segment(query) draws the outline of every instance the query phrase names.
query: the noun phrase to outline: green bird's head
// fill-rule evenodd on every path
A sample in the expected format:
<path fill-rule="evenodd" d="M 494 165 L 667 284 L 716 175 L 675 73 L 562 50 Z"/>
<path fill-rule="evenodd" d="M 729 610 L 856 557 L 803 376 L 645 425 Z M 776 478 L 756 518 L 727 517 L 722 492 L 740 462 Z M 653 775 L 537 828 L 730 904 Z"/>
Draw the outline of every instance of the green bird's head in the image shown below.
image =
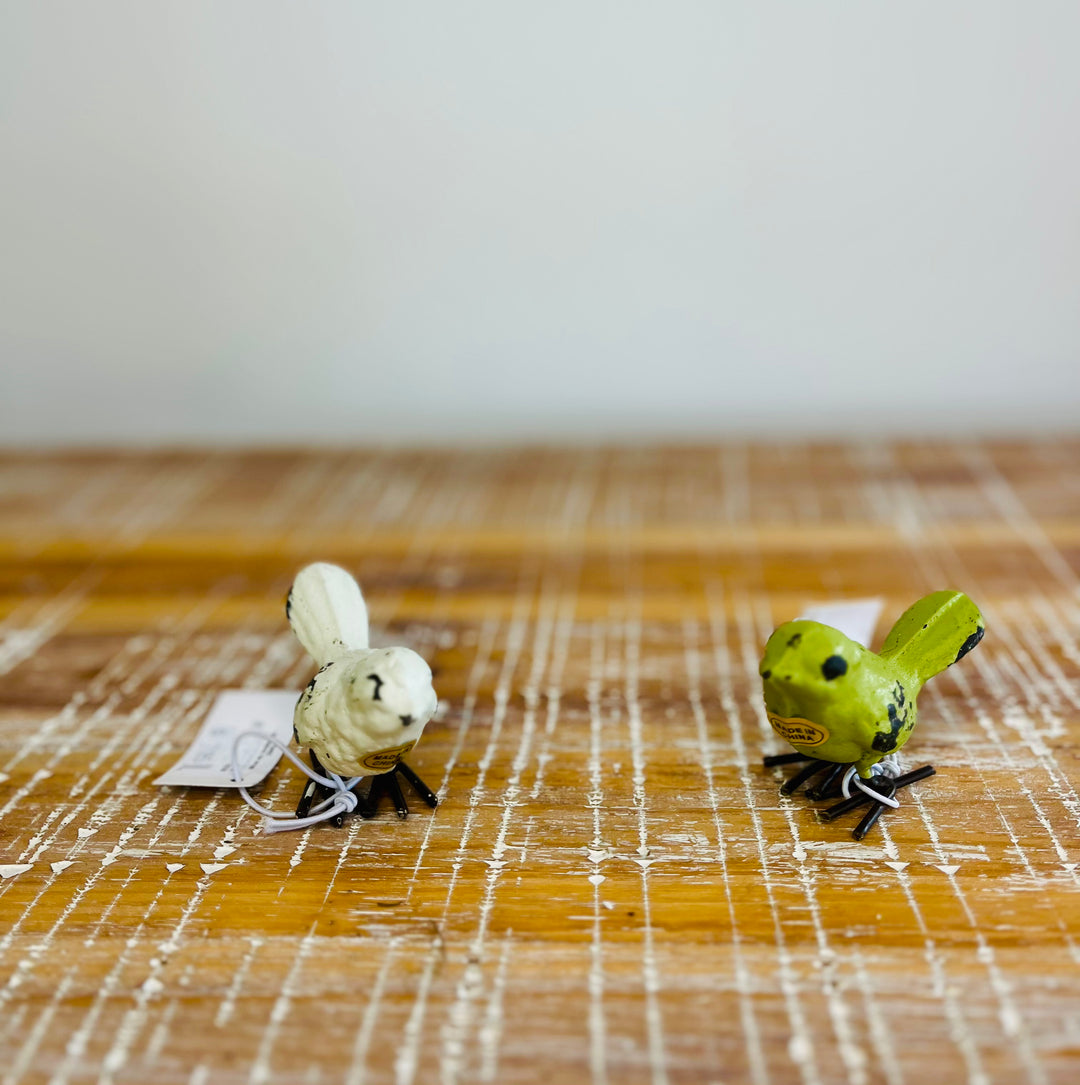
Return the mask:
<path fill-rule="evenodd" d="M 838 630 L 814 621 L 800 619 L 780 625 L 768 640 L 759 670 L 768 702 L 779 706 L 785 703 L 798 704 L 802 713 L 816 704 L 824 705 L 835 703 L 842 695 L 842 690 L 856 682 L 867 651 Z"/>

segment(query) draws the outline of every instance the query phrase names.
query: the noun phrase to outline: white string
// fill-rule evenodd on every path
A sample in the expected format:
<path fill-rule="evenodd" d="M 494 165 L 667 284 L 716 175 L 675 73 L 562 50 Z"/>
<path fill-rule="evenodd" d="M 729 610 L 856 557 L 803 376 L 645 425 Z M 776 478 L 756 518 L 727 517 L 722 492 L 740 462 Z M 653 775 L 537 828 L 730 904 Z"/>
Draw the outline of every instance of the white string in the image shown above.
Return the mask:
<path fill-rule="evenodd" d="M 252 808 L 265 817 L 264 832 L 269 833 L 305 828 L 355 810 L 358 804 L 358 799 L 352 788 L 362 777 L 343 778 L 336 774 L 328 772 L 327 776 L 320 775 L 304 763 L 284 744 L 274 736 L 258 731 L 250 730 L 238 734 L 234 740 L 231 752 L 231 770 L 241 795 Z M 332 789 L 334 794 L 313 807 L 310 816 L 298 818 L 268 809 L 253 798 L 241 781 L 242 777 L 239 765 L 238 751 L 239 745 L 244 738 L 256 738 L 274 745 L 310 779 Z"/>
<path fill-rule="evenodd" d="M 894 779 L 902 774 L 902 770 L 899 759 L 899 754 L 895 753 L 890 753 L 880 761 L 873 767 L 874 774 L 885 775 Z"/>
<path fill-rule="evenodd" d="M 850 798 L 850 784 L 853 780 L 856 786 L 866 794 L 877 801 L 894 809 L 899 808 L 900 804 L 894 797 L 889 797 L 875 790 L 862 782 L 861 778 L 856 774 L 857 770 L 855 765 L 850 765 L 843 778 L 841 790 L 844 798 Z M 874 768 L 884 768 L 882 775 L 895 776 L 897 769 L 895 762 L 888 762 L 882 761 Z"/>

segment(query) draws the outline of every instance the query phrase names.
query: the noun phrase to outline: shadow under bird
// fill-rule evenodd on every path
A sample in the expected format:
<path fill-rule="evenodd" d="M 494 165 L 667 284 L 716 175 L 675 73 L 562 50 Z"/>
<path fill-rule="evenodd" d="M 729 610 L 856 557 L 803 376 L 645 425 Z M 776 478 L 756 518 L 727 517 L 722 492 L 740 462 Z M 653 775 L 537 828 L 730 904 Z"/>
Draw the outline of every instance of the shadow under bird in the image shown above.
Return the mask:
<path fill-rule="evenodd" d="M 286 604 L 286 615 L 295 635 L 320 668 L 299 698 L 294 713 L 294 734 L 299 744 L 308 747 L 312 767 L 321 774 L 331 773 L 357 784 L 370 776 L 370 787 L 357 805 L 362 817 L 372 817 L 382 794 L 389 795 L 400 817 L 408 816 L 408 808 L 397 776 L 402 776 L 431 808 L 437 805 L 436 795 L 401 758 L 413 748 L 438 706 L 429 665 L 416 652 L 404 647 L 370 648 L 367 609 L 358 583 L 346 570 L 328 563 L 314 563 L 303 568 L 295 579 Z M 315 781 L 308 783 L 295 813 L 298 818 L 306 817 L 314 801 L 328 790 Z"/>
<path fill-rule="evenodd" d="M 931 765 L 901 775 L 894 758 L 911 736 L 918 720 L 916 698 L 925 683 L 970 652 L 984 636 L 985 622 L 975 604 L 960 591 L 939 591 L 921 598 L 900 617 L 887 636 L 880 652 L 874 653 L 830 626 L 804 619 L 783 623 L 769 638 L 760 666 L 766 710 L 774 731 L 789 742 L 797 752 L 764 758 L 767 766 L 803 761 L 810 762 L 781 787 L 786 795 L 816 776 L 820 779 L 805 792 L 811 799 L 845 798 L 821 814 L 828 821 L 868 803 L 875 803 L 853 832 L 860 840 L 878 820 L 885 806 L 897 807 L 896 791 L 935 773 Z M 850 795 L 852 782 L 861 794 Z"/>

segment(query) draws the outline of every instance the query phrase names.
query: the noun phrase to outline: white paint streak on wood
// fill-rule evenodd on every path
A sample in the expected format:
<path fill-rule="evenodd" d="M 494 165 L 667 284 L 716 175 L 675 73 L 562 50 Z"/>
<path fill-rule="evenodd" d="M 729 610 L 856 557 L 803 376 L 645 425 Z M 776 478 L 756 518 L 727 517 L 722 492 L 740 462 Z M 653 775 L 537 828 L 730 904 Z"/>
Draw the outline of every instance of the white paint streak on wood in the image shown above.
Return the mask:
<path fill-rule="evenodd" d="M 0 639 L 0 675 L 5 674 L 35 654 L 47 642 L 55 636 L 82 607 L 87 596 L 101 579 L 102 571 L 87 569 L 82 572 L 66 587 L 43 604 L 33 616 L 33 624 L 26 627 L 8 629 Z"/>
<path fill-rule="evenodd" d="M 73 782 L 70 793 L 81 800 L 69 806 L 54 832 L 35 844 L 36 856 L 53 846 L 62 830 L 85 811 L 99 792 L 105 791 L 110 797 L 91 814 L 91 827 L 82 826 L 78 831 L 79 838 L 89 837 L 118 809 L 134 781 L 149 750 L 157 744 L 163 732 L 176 723 L 175 714 L 198 706 L 198 694 L 186 689 L 177 696 L 177 704 L 160 716 L 158 726 L 148 730 L 144 725 L 161 700 L 179 684 L 177 674 L 167 672 L 162 674 L 136 707 L 124 717 L 114 713 L 120 701 L 120 690 L 101 690 L 104 702 L 81 727 L 53 747 L 48 761 L 0 810 L 0 820 L 29 795 L 38 782 L 46 778 L 72 750 L 88 728 L 106 720 L 111 724 L 110 736 L 80 777 Z M 169 661 L 175 648 L 185 646 L 215 604 L 203 598 L 181 622 L 175 637 L 163 637 L 127 677 L 122 687 L 132 693 Z M 115 782 L 113 777 L 126 749 L 132 755 L 127 769 Z M 35 746 L 36 736 L 30 736 L 27 746 Z M 0 939 L 0 954 L 8 943 Z M 69 858 L 80 849 L 76 848 L 68 853 Z M 24 920 L 32 905 L 20 918 Z"/>
<path fill-rule="evenodd" d="M 504 868 L 508 834 L 520 797 L 522 774 L 528 763 L 536 730 L 540 683 L 546 668 L 555 625 L 555 603 L 542 592 L 535 628 L 531 667 L 522 690 L 525 705 L 519 743 L 501 799 L 502 812 L 489 857 L 477 929 L 470 945 L 467 964 L 455 989 L 455 995 L 441 1029 L 440 1078 L 442 1085 L 454 1085 L 464 1071 L 468 1039 L 472 1024 L 472 1009 L 483 988 L 487 932 L 499 879 Z M 512 689 L 510 681 L 513 672 L 506 672 L 507 683 L 496 689 L 496 711 L 505 715 Z M 490 745 L 484 756 L 495 751 Z"/>
<path fill-rule="evenodd" d="M 179 946 L 182 933 L 196 911 L 210 883 L 207 877 L 197 883 L 167 941 L 159 947 L 160 953 L 150 962 L 150 969 L 136 995 L 136 1005 L 125 1013 L 113 1036 L 113 1041 L 102 1062 L 101 1085 L 108 1085 L 113 1075 L 123 1069 L 132 1045 L 145 1026 L 149 1003 L 162 989 L 160 974 Z M 167 883 L 165 879 L 148 907 L 144 916 L 104 982 L 82 1023 L 69 1043 L 68 1057 L 55 1074 L 51 1085 L 61 1085 L 81 1058 L 108 996 L 115 988 L 130 957 L 137 952 L 148 923 L 163 895 Z M 184 792 L 179 792 L 160 819 L 150 840 L 148 851 L 152 852 L 181 807 Z M 210 683 L 231 665 L 229 653 L 216 652 L 204 676 Z M 136 876 L 139 870 L 138 864 L 134 864 L 111 902 L 101 914 L 97 929 L 106 921 L 113 907 L 120 899 L 124 889 Z M 133 833 L 146 824 L 161 800 L 159 796 L 144 807 L 127 832 Z M 192 716 L 202 717 L 214 695 L 207 693 L 196 706 Z M 173 728 L 159 726 L 155 731 L 167 733 Z M 65 978 L 70 979 L 76 974 L 73 968 Z M 191 847 L 190 842 L 181 852 L 186 853 Z M 148 758 L 161 757 L 151 751 Z"/>
<path fill-rule="evenodd" d="M 179 951 L 185 929 L 198 910 L 211 884 L 210 872 L 205 868 L 215 864 L 199 864 L 205 874 L 197 882 L 167 940 L 159 948 L 161 954 L 152 961 L 148 979 L 157 978 L 171 957 Z M 112 1045 L 103 1062 L 112 1074 L 125 1066 L 129 1053 L 148 1021 L 148 999 L 144 997 L 125 1015 L 117 1029 Z M 212 653 L 201 668 L 200 680 L 212 687 L 222 683 L 235 671 L 236 654 L 242 654 L 247 640 L 245 628 L 241 628 L 227 642 L 227 648 Z M 202 812 L 179 854 L 185 856 L 195 847 L 220 800 L 216 796 L 206 802 Z M 165 1016 L 154 1031 L 153 1042 L 164 1044 L 168 1035 L 168 1024 L 176 1004 L 170 1003 Z M 223 835 L 223 841 L 233 839 L 238 828 L 250 812 L 250 808 L 244 804 Z M 168 813 L 169 819 L 181 807 L 182 791 Z M 145 920 L 140 925 L 130 948 L 137 946 L 144 928 Z M 212 698 L 212 693 L 201 707 L 200 716 L 204 715 Z M 164 884 L 147 915 L 151 915 L 163 892 Z M 164 829 L 166 822 L 164 818 L 158 832 Z M 283 785 L 279 779 L 278 790 Z"/>
<path fill-rule="evenodd" d="M 176 471 L 163 478 L 166 472 L 160 472 L 147 480 L 144 486 L 134 490 L 118 515 L 118 520 L 110 539 L 128 549 L 134 548 L 157 525 L 171 516 L 176 517 L 205 488 L 213 473 L 208 461 L 196 469 Z M 49 640 L 58 633 L 81 608 L 89 593 L 100 581 L 106 569 L 99 562 L 80 570 L 72 581 L 46 602 L 33 615 L 33 623 L 27 628 L 10 628 L 0 633 L 0 675 L 6 673 L 33 655 Z"/>
<path fill-rule="evenodd" d="M 468 806 L 457 848 L 452 863 L 443 912 L 443 922 L 448 916 L 456 883 L 466 859 L 469 841 L 485 791 L 486 776 L 493 761 L 504 723 L 512 686 L 512 678 L 523 649 L 528 626 L 530 603 L 527 591 L 523 590 L 517 599 L 507 634 L 506 649 L 494 693 L 494 704 L 488 742 L 478 764 L 477 775 L 468 797 Z M 395 1085 L 411 1085 L 418 1066 L 419 1046 L 433 971 L 443 952 L 442 934 L 436 934 L 429 949 L 422 981 L 404 1030 L 395 1061 Z"/>
<path fill-rule="evenodd" d="M 802 844 L 791 797 L 781 796 L 779 802 L 793 845 L 793 857 L 797 864 L 798 878 L 813 925 L 817 947 L 816 967 L 821 978 L 821 985 L 840 1056 L 850 1085 L 865 1085 L 867 1080 L 866 1053 L 857 1041 L 847 1004 L 841 992 L 842 978 L 838 954 L 830 944 L 816 893 L 817 875 L 813 867 L 807 864 L 807 851 Z M 767 612 L 757 615 L 756 636 L 749 640 L 743 635 L 741 642 L 743 672 L 750 688 L 754 688 L 758 683 L 759 645 L 764 644 L 773 628 Z M 759 731 L 764 739 L 772 731 L 765 712 L 763 699 L 757 697 L 752 703 Z M 743 624 L 743 631 L 754 630 L 754 626 Z"/>
<path fill-rule="evenodd" d="M 98 869 L 88 876 L 45 935 L 43 944 L 47 946 L 53 941 L 65 921 L 85 895 L 94 887 L 106 868 L 99 865 Z M 93 813 L 92 818 L 99 816 L 104 809 L 106 819 L 122 800 L 123 790 L 131 785 L 142 768 L 137 759 L 119 778 L 109 799 Z M 0 941 L 0 958 L 7 951 L 17 933 L 32 916 L 33 909 L 45 894 L 52 882 L 52 877 L 43 884 L 40 891 L 22 912 L 16 921 Z M 157 726 L 148 732 L 142 751 L 145 756 L 149 744 L 162 739 L 175 726 L 177 713 L 163 712 Z M 98 790 L 96 786 L 87 790 L 87 797 L 78 804 L 74 804 L 56 832 L 38 847 L 38 852 L 42 852 L 52 844 L 65 824 L 76 817 L 86 808 L 90 796 Z M 142 820 L 138 818 L 121 832 L 118 842 L 121 849 L 156 808 L 157 799 L 143 807 L 143 811 L 149 811 Z M 77 857 L 86 845 L 86 838 L 80 838 L 68 851 L 67 858 Z M 11 993 L 3 988 L 0 992 L 0 1006 L 5 1005 Z"/>
<path fill-rule="evenodd" d="M 183 1003 L 179 997 L 174 997 L 165 1001 L 158 1021 L 153 1028 L 148 1039 L 144 1056 L 145 1064 L 149 1066 L 157 1065 L 168 1038 L 172 1020 Z M 189 963 L 181 972 L 176 985 L 182 991 L 187 987 L 195 968 L 194 963 Z"/>
<path fill-rule="evenodd" d="M 503 1006 L 514 934 L 509 928 L 504 934 L 499 958 L 484 1015 L 477 1037 L 479 1049 L 479 1077 L 481 1081 L 488 1082 L 498 1081 L 498 1061 L 500 1045 L 504 1029 Z"/>
<path fill-rule="evenodd" d="M 398 957 L 400 938 L 393 937 L 388 941 L 383 954 L 383 959 L 369 995 L 353 1047 L 349 1066 L 345 1075 L 344 1085 L 367 1085 L 367 1059 L 380 1011 L 388 977 Z"/>
<path fill-rule="evenodd" d="M 1025 542 L 1049 572 L 1075 598 L 1080 592 L 1080 580 L 1041 526 L 1030 514 L 1010 483 L 1001 473 L 987 450 L 976 442 L 958 447 L 959 455 L 966 463 L 975 481 L 991 505 Z"/>
<path fill-rule="evenodd" d="M 942 1003 L 950 1039 L 961 1055 L 965 1066 L 969 1085 L 990 1085 L 990 1081 L 955 986 L 949 979 L 944 955 L 933 938 L 921 907 L 916 897 L 912 878 L 907 872 L 908 863 L 889 863 L 896 872 L 898 881 L 923 940 L 924 957 L 930 972 L 933 993 Z M 883 817 L 878 823 L 884 842 L 887 855 L 897 856 L 899 852 L 888 830 L 887 818 Z"/>
<path fill-rule="evenodd" d="M 264 943 L 265 939 L 256 935 L 252 935 L 247 938 L 248 947 L 237 968 L 215 1015 L 214 1024 L 215 1028 L 223 1028 L 228 1025 L 235 1011 L 236 1003 L 256 956 Z"/>
<path fill-rule="evenodd" d="M 990 984 L 998 1003 L 998 1017 L 1003 1031 L 1014 1048 L 1030 1082 L 1034 1085 L 1047 1085 L 1048 1078 L 1035 1052 L 1012 991 L 1012 986 L 996 959 L 996 953 L 981 927 L 954 870 L 949 869 L 950 864 L 942 864 L 954 894 L 972 930 L 978 945 L 977 958 L 986 968 Z M 940 858 L 947 858 L 947 854 L 940 846 L 939 834 L 930 812 L 917 788 L 913 788 L 913 798 L 928 833 L 935 852 Z"/>
<path fill-rule="evenodd" d="M 250 1085 L 264 1085 L 272 1079 L 271 1058 L 282 1025 L 288 1016 L 292 1000 L 304 963 L 314 947 L 316 923 L 310 929 L 300 941 L 289 970 L 284 979 L 279 993 L 273 1004 L 267 1024 L 263 1031 L 247 1080 Z"/>
<path fill-rule="evenodd" d="M 740 711 L 732 687 L 732 660 L 727 641 L 725 611 L 719 587 L 709 590 L 709 611 L 712 634 L 714 663 L 722 701 L 732 738 L 733 752 L 754 834 L 762 877 L 774 930 L 779 979 L 789 1023 L 790 1035 L 788 1050 L 789 1059 L 797 1068 L 804 1085 L 822 1085 L 815 1046 L 805 1010 L 802 1005 L 800 985 L 784 931 L 768 858 L 768 846 L 757 805 L 754 779 L 751 775 Z M 739 599 L 736 609 L 741 641 L 745 644 L 753 642 L 753 626 L 746 601 Z"/>
<path fill-rule="evenodd" d="M 1058 798 L 1075 824 L 1080 827 L 1080 798 L 1028 714 L 1019 710 L 996 661 L 997 653 L 992 650 L 972 653 L 973 664 L 985 679 L 992 702 L 1026 741 L 1026 745 L 1050 781 L 1048 792 Z M 967 449 L 967 463 L 993 505 L 1066 587 L 1078 584 L 1064 560 L 985 452 L 977 447 Z M 965 696 L 968 707 L 1012 776 L 1021 781 L 1020 788 L 1052 843 L 1063 867 L 1078 885 L 1080 878 L 1034 790 L 1026 785 L 1009 743 L 1003 740 L 985 700 L 974 695 L 966 670 L 957 667 L 946 672 Z M 953 545 L 924 526 L 921 538 L 935 539 L 949 566 L 947 570 L 912 539 L 911 548 L 930 575 L 943 583 L 948 572 L 956 572 L 962 582 L 978 585 Z M 1039 881 L 1010 820 L 985 782 L 984 790 L 1029 876 Z M 950 722 L 958 743 L 967 750 L 966 738 L 943 697 L 931 687 L 929 695 L 938 711 Z M 904 494 L 917 524 L 925 521 L 924 497 L 910 478 Z M 1006 648 L 1016 651 L 1015 639 L 1006 621 L 996 622 L 990 610 L 988 624 L 999 632 Z M 1069 953 L 1076 959 L 1080 952 L 1059 916 L 1058 925 Z M 1045 682 L 1027 696 L 1029 703 L 1045 703 Z M 1028 1073 L 1043 1073 L 1032 1050 Z M 1031 681 L 1022 666 L 1017 679 L 1022 689 Z M 956 885 L 952 864 L 938 864 Z M 979 960 L 989 968 L 988 954 L 980 953 Z M 969 757 L 982 777 L 978 757 Z"/>
<path fill-rule="evenodd" d="M 89 1008 L 78 1026 L 71 1034 L 65 1049 L 65 1057 L 50 1077 L 50 1085 L 61 1085 L 84 1060 L 86 1048 L 95 1033 L 97 1023 L 108 999 L 117 988 L 127 962 L 138 941 L 139 929 L 128 939 L 120 955 L 102 982 Z M 63 977 L 47 1007 L 42 1011 L 35 1031 L 23 1045 L 12 1071 L 12 1077 L 15 1081 L 30 1063 L 49 1024 L 78 975 L 78 962 L 74 962 Z M 137 867 L 133 866 L 110 901 L 99 914 L 84 944 L 88 948 L 96 942 L 125 889 L 136 877 Z M 132 835 L 148 823 L 158 803 L 153 801 L 144 805 L 129 827 Z M 171 819 L 167 815 L 159 821 L 151 840 L 152 845 L 162 836 Z M 151 914 L 164 889 L 160 888 L 146 914 Z M 100 1080 L 107 1080 L 107 1056 Z"/>
<path fill-rule="evenodd" d="M 1010 985 L 996 962 L 993 948 L 987 941 L 956 878 L 956 865 L 948 862 L 948 854 L 941 844 L 936 824 L 918 789 L 913 787 L 913 797 L 930 837 L 939 867 L 949 880 L 950 886 L 975 934 L 979 949 L 977 958 L 987 970 L 990 985 L 998 1002 L 999 1021 L 1007 1036 L 1016 1037 L 1016 1052 L 1029 1080 L 1039 1085 L 1047 1079 L 1023 1027 Z M 966 573 L 956 551 L 938 536 L 925 512 L 923 498 L 917 485 L 899 468 L 890 452 L 879 450 L 877 455 L 887 457 L 891 467 L 900 477 L 896 492 L 891 495 L 886 507 L 905 510 L 903 533 L 915 560 L 930 583 L 946 583 L 946 572 L 930 552 L 927 541 L 936 541 L 938 553 L 944 551 L 961 573 Z M 1016 500 L 1010 497 L 1004 480 L 977 457 L 969 457 L 969 464 L 983 480 L 985 490 L 1002 512 L 1007 509 L 1013 525 L 1038 554 L 1048 569 L 1060 577 L 1060 554 L 1056 562 L 1048 552 L 1049 541 L 1018 513 Z M 976 652 L 970 657 L 981 670 L 990 672 L 986 652 Z M 944 701 L 930 686 L 924 696 L 944 712 Z M 975 705 L 976 715 L 985 724 L 990 723 L 981 705 Z M 1019 853 L 1027 863 L 1016 834 L 1012 832 Z M 998 749 L 1007 759 L 1008 751 L 997 738 Z M 981 1066 L 977 1070 L 980 1082 L 988 1080 Z M 950 676 L 963 684 L 967 680 L 958 673 Z M 958 742 L 963 743 L 962 732 L 955 728 Z M 970 584 L 975 579 L 966 574 L 963 581 Z M 998 807 L 999 819 L 1009 821 Z M 988 732 L 994 735 L 994 728 L 989 724 Z"/>
<path fill-rule="evenodd" d="M 888 1085 L 904 1085 L 905 1080 L 899 1055 L 892 1037 L 892 1026 L 881 1006 L 872 976 L 858 944 L 852 944 L 849 953 L 856 981 L 863 1000 L 870 1035 L 882 1080 Z"/>
<path fill-rule="evenodd" d="M 443 943 L 440 935 L 436 935 L 433 939 L 413 1002 L 394 1061 L 394 1078 L 396 1085 L 408 1085 L 416 1079 L 423 1023 L 434 974 L 436 967 L 443 955 Z"/>
<path fill-rule="evenodd" d="M 27 736 L 6 764 L 9 771 L 28 758 L 41 763 L 40 753 L 47 750 L 54 765 L 58 761 L 56 737 L 75 729 L 81 734 L 108 716 L 120 701 L 120 693 L 113 687 L 119 678 L 131 671 L 139 654 L 146 651 L 149 643 L 148 637 L 130 637 L 83 690 L 77 690 L 61 710 L 40 724 Z M 79 714 L 84 705 L 98 700 L 103 700 L 90 718 L 80 723 Z M 4 816 L 13 806 L 11 800 L 0 809 L 0 817 Z M 12 799 L 17 802 L 22 796 L 17 793 Z"/>
<path fill-rule="evenodd" d="M 698 754 L 705 783 L 716 839 L 716 858 L 720 869 L 728 915 L 731 926 L 731 944 L 741 1029 L 745 1045 L 750 1079 L 757 1085 L 767 1085 L 769 1078 L 760 1030 L 753 1007 L 751 972 L 746 960 L 735 904 L 728 864 L 728 847 L 715 783 L 713 757 L 701 687 L 702 676 L 698 624 L 692 620 L 683 623 L 684 656 L 687 679 L 688 698 L 696 730 Z"/>
<path fill-rule="evenodd" d="M 444 769 L 443 776 L 437 791 L 441 803 L 445 795 L 454 770 L 458 762 L 475 716 L 479 685 L 489 664 L 498 629 L 498 620 L 488 617 L 481 624 L 476 651 L 466 684 L 465 693 L 457 726 L 457 735 Z M 421 871 L 438 813 L 437 808 L 430 817 L 418 850 L 417 859 L 408 882 L 405 900 L 407 905 Z"/>
<path fill-rule="evenodd" d="M 649 849 L 646 785 L 646 761 L 643 737 L 643 724 L 639 697 L 640 661 L 642 631 L 640 619 L 632 618 L 624 626 L 624 694 L 633 770 L 633 796 L 637 819 L 639 849 Z M 650 859 L 639 859 L 643 916 L 642 947 L 642 972 L 645 995 L 645 1010 L 650 1074 L 653 1085 L 665 1085 L 668 1080 L 662 1010 L 660 1004 L 662 985 L 657 961 L 650 894 Z"/>
<path fill-rule="evenodd" d="M 604 636 L 602 623 L 593 623 L 590 641 L 590 662 L 586 688 L 586 697 L 590 720 L 589 787 L 586 800 L 592 812 L 593 836 L 589 859 L 597 865 L 611 855 L 603 845 L 603 735 L 604 725 L 603 712 Z M 589 1031 L 589 1064 L 593 1085 L 607 1085 L 607 1031 L 604 1003 L 605 982 L 600 885 L 594 883 L 588 983 L 589 999 L 588 1027 Z"/>

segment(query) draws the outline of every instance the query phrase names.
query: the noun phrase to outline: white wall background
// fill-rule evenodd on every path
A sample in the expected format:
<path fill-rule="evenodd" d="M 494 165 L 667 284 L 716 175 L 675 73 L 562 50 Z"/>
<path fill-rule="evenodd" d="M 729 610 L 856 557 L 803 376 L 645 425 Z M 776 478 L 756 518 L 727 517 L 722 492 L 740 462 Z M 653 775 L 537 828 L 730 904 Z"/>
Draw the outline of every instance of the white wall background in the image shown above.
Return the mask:
<path fill-rule="evenodd" d="M 951 433 L 1076 428 L 1080 425 L 1080 5 L 1073 0 L 874 2 L 491 0 L 73 2 L 0 0 L 0 442 L 530 439 L 827 432 Z"/>

